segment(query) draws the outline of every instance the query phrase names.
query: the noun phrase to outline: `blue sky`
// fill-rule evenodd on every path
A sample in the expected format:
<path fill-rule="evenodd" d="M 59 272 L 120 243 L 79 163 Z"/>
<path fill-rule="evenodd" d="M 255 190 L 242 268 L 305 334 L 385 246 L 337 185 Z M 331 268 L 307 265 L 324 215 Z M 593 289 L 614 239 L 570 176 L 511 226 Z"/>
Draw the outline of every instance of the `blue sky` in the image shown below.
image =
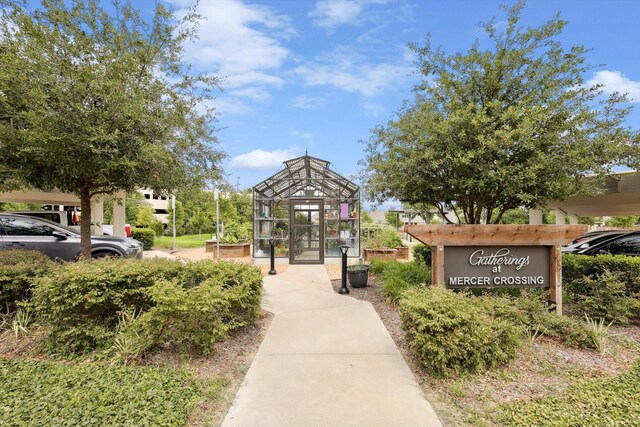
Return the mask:
<path fill-rule="evenodd" d="M 468 0 L 201 0 L 200 13 L 207 18 L 199 24 L 199 40 L 186 46 L 185 59 L 199 71 L 225 77 L 224 89 L 213 102 L 219 114 L 219 140 L 228 157 L 223 165 L 229 181 L 235 185 L 239 176 L 239 188 L 249 188 L 278 171 L 283 160 L 308 153 L 331 162 L 334 169 L 345 176 L 357 174 L 359 160 L 363 158 L 363 144 L 358 141 L 368 139 L 370 129 L 389 120 L 405 99 L 412 99 L 412 86 L 421 78 L 415 74 L 414 58 L 407 46 L 408 42 L 423 43 L 426 33 L 431 33 L 432 44 L 450 53 L 467 50 L 475 40 L 485 38 L 477 24 L 495 17 L 498 24 L 506 17 L 499 6 L 513 1 Z M 589 63 L 601 65 L 585 80 L 607 84 L 606 90 L 628 92 L 634 99 L 635 108 L 627 124 L 637 130 L 640 125 L 640 0 L 529 0 L 523 14 L 522 24 L 536 26 L 543 24 L 557 12 L 569 22 L 560 39 L 565 45 L 580 44 L 593 49 L 588 55 Z M 177 11 L 190 1 L 169 0 Z"/>

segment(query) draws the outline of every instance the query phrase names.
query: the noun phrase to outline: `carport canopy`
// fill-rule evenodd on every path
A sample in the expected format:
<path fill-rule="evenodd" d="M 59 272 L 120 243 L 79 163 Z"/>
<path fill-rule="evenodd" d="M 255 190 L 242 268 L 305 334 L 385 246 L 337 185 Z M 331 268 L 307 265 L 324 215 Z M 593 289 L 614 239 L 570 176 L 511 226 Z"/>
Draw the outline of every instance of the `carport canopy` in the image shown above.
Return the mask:
<path fill-rule="evenodd" d="M 599 188 L 597 194 L 590 196 L 575 196 L 562 201 L 549 202 L 546 207 L 556 209 L 556 224 L 564 224 L 566 215 L 570 215 L 570 224 L 577 224 L 579 217 L 624 216 L 640 215 L 640 171 L 627 171 L 613 174 L 606 177 L 603 184 Z M 530 210 L 530 224 L 542 224 L 542 210 Z"/>
<path fill-rule="evenodd" d="M 76 195 L 55 190 L 50 191 L 28 190 L 15 191 L 0 193 L 0 202 L 13 203 L 37 203 L 57 205 L 65 205 L 80 206 L 80 200 Z M 125 237 L 125 204 L 126 192 L 118 192 L 113 197 L 121 202 L 119 203 L 113 203 L 113 232 L 115 236 Z M 92 229 L 92 234 L 99 235 L 103 234 L 102 223 L 103 225 L 104 212 L 103 197 L 94 197 L 92 200 L 92 211 L 91 215 Z"/>

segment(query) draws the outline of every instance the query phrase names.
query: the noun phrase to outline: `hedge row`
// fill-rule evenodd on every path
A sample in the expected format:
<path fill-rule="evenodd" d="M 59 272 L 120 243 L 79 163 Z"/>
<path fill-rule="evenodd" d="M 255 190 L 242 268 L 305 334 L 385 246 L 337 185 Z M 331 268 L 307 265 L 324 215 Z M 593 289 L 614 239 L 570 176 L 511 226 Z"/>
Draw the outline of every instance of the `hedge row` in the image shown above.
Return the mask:
<path fill-rule="evenodd" d="M 584 293 L 583 285 L 582 281 L 584 277 L 589 277 L 593 279 L 603 275 L 608 272 L 618 277 L 624 284 L 624 291 L 627 296 L 640 295 L 640 257 L 605 255 L 590 256 L 566 254 L 562 257 L 563 288 L 571 295 Z"/>
<path fill-rule="evenodd" d="M 47 352 L 80 354 L 96 350 L 107 350 L 114 346 L 114 340 L 119 339 L 116 347 L 130 355 L 170 342 L 185 350 L 209 351 L 212 344 L 232 330 L 252 322 L 258 314 L 262 288 L 262 276 L 257 268 L 240 263 L 207 261 L 191 263 L 185 263 L 163 259 L 136 260 L 128 259 L 106 259 L 66 263 L 50 271 L 48 275 L 35 280 L 31 306 L 39 320 L 48 330 L 44 348 Z"/>
<path fill-rule="evenodd" d="M 565 300 L 572 308 L 575 315 L 597 319 L 603 319 L 607 322 L 625 325 L 632 319 L 640 316 L 640 258 L 634 257 L 606 255 L 590 256 L 572 255 L 568 254 L 563 256 L 563 285 Z"/>
<path fill-rule="evenodd" d="M 149 228 L 131 228 L 131 237 L 136 240 L 137 240 L 143 244 L 143 250 L 150 250 L 154 245 L 156 233 L 153 229 Z"/>

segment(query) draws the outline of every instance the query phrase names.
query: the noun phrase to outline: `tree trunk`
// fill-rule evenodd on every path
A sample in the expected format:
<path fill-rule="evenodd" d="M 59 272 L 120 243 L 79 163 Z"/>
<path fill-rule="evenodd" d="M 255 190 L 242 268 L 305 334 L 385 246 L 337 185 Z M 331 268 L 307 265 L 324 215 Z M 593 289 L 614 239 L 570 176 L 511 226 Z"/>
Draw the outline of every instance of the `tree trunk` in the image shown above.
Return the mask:
<path fill-rule="evenodd" d="M 81 258 L 87 259 L 91 259 L 91 196 L 88 189 L 82 189 L 80 197 L 81 209 L 80 227 L 81 241 Z"/>

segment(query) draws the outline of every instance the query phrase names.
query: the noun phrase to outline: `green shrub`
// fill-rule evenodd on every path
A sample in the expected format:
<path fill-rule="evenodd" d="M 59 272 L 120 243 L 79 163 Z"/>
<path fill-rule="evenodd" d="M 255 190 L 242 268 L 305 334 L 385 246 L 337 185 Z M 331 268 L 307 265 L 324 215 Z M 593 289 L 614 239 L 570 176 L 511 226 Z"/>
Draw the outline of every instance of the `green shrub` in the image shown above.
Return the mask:
<path fill-rule="evenodd" d="M 156 234 L 154 230 L 150 228 L 131 228 L 131 237 L 136 240 L 137 240 L 143 244 L 143 250 L 149 250 L 153 247 Z"/>
<path fill-rule="evenodd" d="M 370 270 L 372 274 L 378 275 L 382 274 L 385 269 L 390 263 L 396 262 L 398 261 L 392 261 L 376 259 L 372 259 L 368 262 L 370 263 L 371 270 Z"/>
<path fill-rule="evenodd" d="M 0 409 L 0 426 L 94 426 L 98 427 L 121 426 L 182 426 L 186 424 L 187 416 L 201 396 L 200 386 L 190 373 L 183 371 L 153 368 L 107 367 L 85 364 L 63 364 L 51 362 L 0 358 L 0 394 L 2 398 Z"/>
<path fill-rule="evenodd" d="M 607 271 L 616 276 L 625 285 L 625 292 L 627 296 L 636 296 L 640 295 L 640 257 L 608 255 L 602 255 L 592 256 L 565 254 L 562 258 L 563 287 L 570 298 L 576 295 L 580 295 L 585 293 L 583 286 L 585 283 L 582 278 L 586 277 L 595 278 L 602 275 Z"/>
<path fill-rule="evenodd" d="M 426 267 L 431 267 L 431 250 L 430 246 L 425 245 L 421 243 L 419 243 L 413 246 L 412 251 L 415 261 L 418 262 L 425 263 Z"/>
<path fill-rule="evenodd" d="M 393 248 L 404 247 L 404 244 L 398 232 L 392 228 L 383 228 L 379 230 L 379 231 L 367 238 L 363 239 L 362 244 L 363 247 L 368 249 Z"/>
<path fill-rule="evenodd" d="M 215 343 L 224 339 L 229 332 L 254 323 L 259 313 L 262 293 L 262 276 L 259 270 L 242 264 L 237 264 L 238 269 L 244 269 L 245 280 L 234 286 L 227 286 L 224 281 L 217 278 L 211 278 L 194 287 L 185 288 L 175 281 L 160 281 L 146 291 L 151 297 L 153 308 L 142 314 L 132 327 L 144 340 L 146 349 L 168 343 L 174 345 L 182 351 L 196 351 L 205 354 L 210 353 Z"/>
<path fill-rule="evenodd" d="M 251 237 L 251 233 L 252 227 L 251 223 L 242 223 L 232 221 L 225 223 L 223 236 L 220 238 L 220 242 L 228 244 L 234 244 L 249 240 Z"/>
<path fill-rule="evenodd" d="M 476 298 L 476 304 L 480 305 L 492 316 L 504 319 L 527 330 L 532 334 L 541 334 L 557 338 L 564 342 L 567 346 L 586 348 L 592 348 L 593 344 L 589 338 L 587 329 L 581 321 L 565 316 L 559 316 L 554 312 L 550 312 L 544 300 L 544 296 L 540 295 L 534 290 L 528 290 L 516 298 L 505 295 L 500 296 L 494 295 L 484 295 Z"/>
<path fill-rule="evenodd" d="M 33 307 L 41 323 L 47 327 L 49 333 L 45 343 L 45 350 L 54 353 L 81 353 L 108 348 L 112 343 L 120 313 L 127 312 L 145 313 L 160 302 L 166 306 L 151 289 L 158 283 L 169 281 L 184 289 L 194 288 L 208 280 L 214 280 L 224 289 L 249 284 L 256 287 L 255 274 L 250 266 L 235 263 L 206 261 L 194 263 L 185 263 L 163 259 L 136 260 L 126 259 L 107 259 L 65 264 L 37 282 L 34 290 Z M 254 307 L 242 307 L 250 311 Z M 208 301 L 202 301 L 203 308 Z"/>
<path fill-rule="evenodd" d="M 412 347 L 427 370 L 434 375 L 441 376 L 479 371 L 497 366 L 514 358 L 522 342 L 523 330 L 509 321 L 489 315 L 483 308 L 475 303 L 474 299 L 441 287 L 417 288 L 413 287 L 405 291 L 400 301 L 399 310 L 402 323 Z"/>
<path fill-rule="evenodd" d="M 514 401 L 501 405 L 499 409 L 501 424 L 509 426 L 556 426 L 560 427 L 579 426 L 640 426 L 640 362 L 636 362 L 629 372 L 612 377 L 588 381 L 583 381 L 571 386 L 559 395 L 535 398 L 530 401 Z"/>
<path fill-rule="evenodd" d="M 36 251 L 14 250 L 0 250 L 0 310 L 7 312 L 14 311 L 17 307 L 18 302 L 30 300 L 32 282 L 37 278 L 45 275 L 55 267 L 56 263 L 51 260 L 41 252 Z"/>
<path fill-rule="evenodd" d="M 423 286 L 430 283 L 431 275 L 430 270 L 422 263 L 414 261 L 407 263 L 402 263 L 395 261 L 372 261 L 371 266 L 376 275 L 378 282 L 381 284 L 383 293 L 392 301 L 397 302 L 405 291 L 410 287 Z"/>
<path fill-rule="evenodd" d="M 621 273 L 612 273 L 606 270 L 602 274 L 598 274 L 595 278 L 589 276 L 585 276 L 575 281 L 576 288 L 580 288 L 580 293 L 572 295 L 576 314 L 582 317 L 586 316 L 592 319 L 603 319 L 607 323 L 613 322 L 615 324 L 625 325 L 629 324 L 630 318 L 638 316 L 638 301 L 627 296 L 625 283 L 621 279 Z"/>

